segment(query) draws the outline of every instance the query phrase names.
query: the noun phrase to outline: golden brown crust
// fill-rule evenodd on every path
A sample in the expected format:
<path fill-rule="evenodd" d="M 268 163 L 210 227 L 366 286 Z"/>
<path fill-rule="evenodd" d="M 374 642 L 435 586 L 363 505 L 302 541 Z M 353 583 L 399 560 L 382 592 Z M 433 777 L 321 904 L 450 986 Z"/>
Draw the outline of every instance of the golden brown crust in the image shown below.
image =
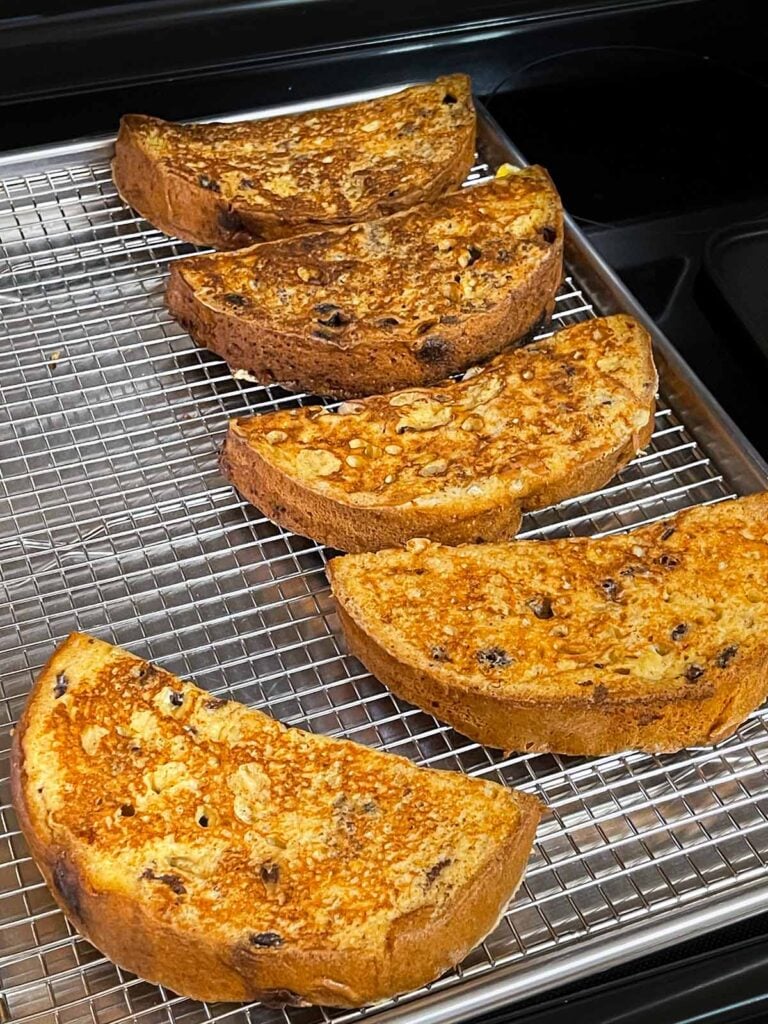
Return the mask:
<path fill-rule="evenodd" d="M 218 249 L 236 249 L 256 242 L 295 235 L 386 215 L 422 202 L 429 202 L 462 183 L 474 161 L 476 122 L 469 77 L 457 74 L 380 98 L 343 107 L 233 124 L 178 125 L 140 114 L 122 117 L 113 160 L 113 177 L 121 197 L 151 223 L 168 234 Z"/>
<path fill-rule="evenodd" d="M 563 221 L 560 200 L 545 170 L 533 167 L 455 193 L 430 206 L 421 206 L 379 221 L 253 247 L 235 254 L 201 255 L 173 263 L 166 293 L 168 308 L 196 342 L 223 356 L 233 369 L 246 372 L 262 383 L 340 397 L 370 394 L 433 383 L 494 354 L 526 335 L 551 311 L 562 272 Z"/>
<path fill-rule="evenodd" d="M 710 745 L 728 737 L 768 695 L 768 651 L 764 650 L 745 656 L 740 665 L 718 675 L 716 691 L 699 699 L 687 695 L 638 701 L 596 703 L 586 697 L 576 705 L 573 701 L 518 702 L 492 693 L 469 693 L 465 688 L 438 680 L 431 674 L 399 661 L 359 627 L 342 605 L 338 610 L 350 652 L 377 678 L 404 699 L 449 722 L 456 730 L 478 742 L 510 752 L 551 752 L 579 756 L 601 756 L 633 748 L 654 753 L 670 753 L 689 746 Z"/>
<path fill-rule="evenodd" d="M 475 740 L 507 750 L 546 751 L 595 756 L 634 747 L 658 753 L 725 739 L 768 694 L 768 619 L 765 614 L 768 573 L 768 494 L 692 511 L 627 535 L 598 540 L 519 542 L 512 545 L 449 549 L 413 542 L 410 550 L 333 559 L 328 570 L 349 648 L 374 675 L 400 695 L 436 715 Z M 437 590 L 444 592 L 439 622 L 427 611 L 438 604 Z M 407 600 L 394 592 L 408 590 Z"/>
<path fill-rule="evenodd" d="M 177 715 L 192 743 L 206 743 L 203 719 L 225 713 L 224 729 L 238 728 L 239 746 L 251 749 L 247 729 L 266 729 L 258 747 L 281 740 L 286 731 L 257 713 L 211 700 L 209 695 L 94 639 L 74 634 L 53 656 L 37 681 L 13 739 L 12 795 L 22 831 L 54 897 L 79 930 L 118 965 L 185 995 L 209 1001 L 264 1000 L 270 1002 L 358 1006 L 419 986 L 455 964 L 492 927 L 503 905 L 519 883 L 541 810 L 535 798 L 444 773 L 424 772 L 397 758 L 320 737 L 321 750 L 370 760 L 370 769 L 379 779 L 390 765 L 402 776 L 392 791 L 402 793 L 404 781 L 419 791 L 427 815 L 433 812 L 428 788 L 435 783 L 446 798 L 455 785 L 465 829 L 475 829 L 473 798 L 486 801 L 489 830 L 470 872 L 461 873 L 447 900 L 444 877 L 457 869 L 462 854 L 440 846 L 443 857 L 426 876 L 425 895 L 395 911 L 380 930 L 364 925 L 358 940 L 346 934 L 301 938 L 302 909 L 291 904 L 291 886 L 299 885 L 298 864 L 292 876 L 286 859 L 273 889 L 287 883 L 284 899 L 277 890 L 266 895 L 278 900 L 277 918 L 293 938 L 269 947 L 247 941 L 248 929 L 264 931 L 265 897 L 258 870 L 224 876 L 227 884 L 206 911 L 207 891 L 221 880 L 207 871 L 204 884 L 177 854 L 171 874 L 162 874 L 155 857 L 163 835 L 172 834 L 176 853 L 186 830 L 176 811 L 190 781 L 176 786 L 164 807 L 157 841 L 142 801 L 158 802 L 159 773 L 179 764 L 149 758 L 151 728 L 145 712 L 171 693 L 184 699 L 162 712 L 168 730 L 166 756 L 180 757 L 181 734 L 167 725 Z M 89 695 L 75 719 L 88 757 L 99 758 L 102 743 L 109 764 L 119 761 L 120 742 L 113 735 L 124 736 L 142 714 L 146 749 L 132 756 L 148 758 L 150 790 L 133 798 L 128 820 L 110 812 L 116 783 L 100 776 L 99 768 L 85 763 L 94 793 L 82 794 L 68 776 L 78 759 L 86 761 L 78 743 L 66 743 L 63 763 L 58 743 L 81 689 Z M 132 687 L 145 686 L 145 698 L 105 712 L 100 693 L 108 686 L 117 696 L 128 678 Z M 212 802 L 205 835 L 213 858 L 218 827 L 228 827 L 229 845 L 237 845 L 237 821 L 220 822 Z M 347 818 L 336 842 L 357 842 L 370 842 Z M 251 885 L 245 912 L 232 902 L 232 889 Z M 130 766 L 121 766 L 119 787 L 130 787 Z M 138 873 L 153 849 L 154 872 Z M 378 788 L 376 815 L 386 813 L 382 788 Z M 292 786 L 302 785 L 302 764 L 296 763 Z M 123 845 L 128 833 L 138 837 L 139 847 Z M 65 805 L 59 801 L 61 786 L 67 794 Z M 277 847 L 276 860 L 290 855 Z M 67 700 L 57 689 L 63 679 Z M 305 817 L 304 833 L 313 827 Z"/>
<path fill-rule="evenodd" d="M 540 508 L 601 487 L 651 439 L 657 381 L 648 333 L 632 318 L 617 316 L 569 327 L 544 341 L 504 355 L 462 381 L 346 403 L 335 415 L 323 408 L 310 406 L 231 421 L 222 453 L 221 471 L 248 500 L 279 524 L 342 551 L 367 551 L 399 545 L 413 537 L 426 537 L 444 544 L 504 540 L 517 533 L 523 511 Z"/>
<path fill-rule="evenodd" d="M 394 507 L 352 507 L 329 495 L 317 492 L 256 454 L 244 437 L 231 430 L 227 434 L 220 458 L 220 470 L 241 494 L 279 525 L 328 547 L 343 551 L 372 551 L 401 544 L 415 536 L 426 536 L 445 545 L 459 544 L 472 539 L 499 540 L 513 535 L 519 530 L 522 514 L 517 503 L 481 509 L 471 502 L 459 503 L 447 516 L 443 510 Z"/>

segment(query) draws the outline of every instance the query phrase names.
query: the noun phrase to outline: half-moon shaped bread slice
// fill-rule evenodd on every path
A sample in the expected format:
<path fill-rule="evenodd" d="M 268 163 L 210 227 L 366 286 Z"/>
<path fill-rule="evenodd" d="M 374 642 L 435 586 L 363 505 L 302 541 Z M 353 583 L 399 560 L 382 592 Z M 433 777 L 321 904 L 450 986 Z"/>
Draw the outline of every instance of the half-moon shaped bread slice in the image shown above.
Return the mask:
<path fill-rule="evenodd" d="M 402 758 L 284 726 L 265 715 L 211 695 L 111 645 L 75 633 L 55 653 L 39 677 L 14 736 L 12 775 L 13 799 L 23 833 L 54 897 L 75 926 L 116 964 L 189 997 L 213 1001 L 261 1000 L 296 1005 L 306 1002 L 356 1007 L 423 985 L 457 963 L 493 927 L 521 879 L 541 810 L 536 798 L 456 773 L 421 769 Z"/>
<path fill-rule="evenodd" d="M 271 118 L 230 123 L 178 124 L 141 114 L 122 117 L 113 162 L 114 181 L 123 199 L 160 230 L 192 242 L 221 249 L 239 248 L 257 242 L 380 217 L 435 198 L 460 186 L 474 161 L 476 121 L 469 77 L 459 73 L 368 101 Z"/>
<path fill-rule="evenodd" d="M 682 512 L 673 518 L 618 536 L 446 547 L 415 540 L 407 548 L 333 559 L 328 571 L 350 649 L 387 687 L 479 741 L 508 750 L 603 755 L 633 747 L 657 753 L 716 742 L 730 735 L 768 692 L 768 493 Z"/>
<path fill-rule="evenodd" d="M 578 324 L 536 343 L 501 356 L 458 381 L 345 403 L 335 412 L 316 405 L 231 420 L 221 458 L 222 471 L 242 494 L 278 524 L 343 551 L 373 550 L 401 544 L 413 537 L 427 537 L 446 544 L 510 538 L 518 531 L 522 513 L 601 487 L 645 445 L 652 434 L 657 380 L 648 332 L 629 316 L 616 316 Z"/>
<path fill-rule="evenodd" d="M 197 342 L 222 356 L 235 371 L 243 371 L 264 384 L 278 383 L 290 389 L 344 397 L 432 383 L 502 350 L 531 331 L 551 310 L 562 273 L 562 210 L 558 194 L 544 169 L 532 167 L 463 189 L 436 202 L 365 224 L 254 246 L 239 252 L 190 257 L 173 263 L 167 290 L 167 307 Z"/>

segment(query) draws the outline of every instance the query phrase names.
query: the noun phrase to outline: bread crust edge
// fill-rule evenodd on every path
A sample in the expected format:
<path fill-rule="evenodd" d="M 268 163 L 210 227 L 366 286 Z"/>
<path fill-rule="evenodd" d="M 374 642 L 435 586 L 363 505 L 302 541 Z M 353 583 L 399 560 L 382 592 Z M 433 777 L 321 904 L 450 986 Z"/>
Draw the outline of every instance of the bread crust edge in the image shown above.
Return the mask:
<path fill-rule="evenodd" d="M 278 525 L 333 549 L 353 553 L 400 546 L 415 537 L 424 537 L 449 546 L 465 543 L 503 541 L 515 536 L 521 526 L 522 511 L 531 511 L 601 488 L 649 442 L 654 428 L 655 394 L 657 379 L 649 345 L 643 375 L 648 377 L 648 421 L 619 445 L 580 465 L 572 474 L 550 480 L 538 492 L 518 500 L 509 495 L 502 504 L 482 497 L 457 500 L 450 509 L 420 507 L 414 504 L 370 507 L 349 504 L 314 489 L 272 465 L 238 433 L 231 420 L 220 454 L 219 469 L 241 495 Z"/>
<path fill-rule="evenodd" d="M 517 700 L 497 694 L 484 693 L 446 682 L 424 668 L 399 659 L 371 636 L 357 620 L 331 561 L 327 569 L 348 649 L 380 681 L 400 697 L 444 721 L 474 741 L 509 752 L 557 753 L 580 756 L 605 756 L 633 748 L 655 754 L 672 753 L 689 746 L 712 745 L 730 736 L 746 717 L 768 697 L 768 648 L 748 651 L 728 668 L 718 671 L 714 685 L 702 684 L 684 696 L 660 693 L 640 699 L 596 698 L 595 693 L 560 701 L 541 699 Z"/>
<path fill-rule="evenodd" d="M 466 501 L 451 514 L 411 505 L 369 507 L 349 505 L 305 486 L 264 459 L 248 445 L 246 440 L 230 427 L 225 438 L 220 457 L 220 470 L 242 496 L 280 526 L 334 549 L 351 552 L 361 552 L 402 545 L 413 536 L 427 536 L 447 545 L 455 545 L 469 539 L 477 541 L 503 539 L 516 533 L 520 526 L 521 516 L 519 503 L 512 500 L 504 508 L 494 503 L 483 508 L 480 502 Z"/>

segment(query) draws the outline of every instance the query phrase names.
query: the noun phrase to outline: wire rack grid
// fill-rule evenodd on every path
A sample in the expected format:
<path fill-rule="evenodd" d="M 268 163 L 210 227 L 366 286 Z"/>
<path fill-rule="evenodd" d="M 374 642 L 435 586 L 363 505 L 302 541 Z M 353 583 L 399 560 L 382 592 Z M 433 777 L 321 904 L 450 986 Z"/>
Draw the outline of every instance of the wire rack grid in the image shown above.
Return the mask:
<path fill-rule="evenodd" d="M 737 888 L 762 875 L 768 860 L 768 730 L 763 712 L 756 712 L 734 738 L 718 747 L 658 758 L 631 753 L 595 760 L 530 755 L 508 757 L 473 743 L 387 692 L 345 653 L 326 580 L 324 550 L 273 525 L 234 493 L 218 475 L 216 456 L 228 418 L 304 400 L 282 391 L 235 380 L 220 359 L 196 347 L 165 311 L 162 295 L 168 263 L 192 250 L 139 220 L 116 198 L 106 158 L 88 156 L 0 181 L 0 387 L 0 1020 L 61 1024 L 194 1024 L 211 1021 L 306 1024 L 392 1015 L 412 1005 L 415 1021 L 425 990 L 362 1013 L 344 1011 L 203 1005 L 143 982 L 113 965 L 74 932 L 54 903 L 25 848 L 10 801 L 8 771 L 9 738 L 35 674 L 56 645 L 74 628 L 92 633 L 305 729 L 346 736 L 438 768 L 459 770 L 539 793 L 549 805 L 524 885 L 494 932 L 456 970 L 430 987 L 433 994 L 530 968 L 595 936 L 612 937 L 626 928 Z M 603 490 L 526 517 L 522 536 L 613 533 L 689 506 L 731 497 L 735 488 L 662 396 L 651 446 Z M 568 274 L 558 297 L 553 326 L 567 325 L 597 314 L 575 271 Z"/>

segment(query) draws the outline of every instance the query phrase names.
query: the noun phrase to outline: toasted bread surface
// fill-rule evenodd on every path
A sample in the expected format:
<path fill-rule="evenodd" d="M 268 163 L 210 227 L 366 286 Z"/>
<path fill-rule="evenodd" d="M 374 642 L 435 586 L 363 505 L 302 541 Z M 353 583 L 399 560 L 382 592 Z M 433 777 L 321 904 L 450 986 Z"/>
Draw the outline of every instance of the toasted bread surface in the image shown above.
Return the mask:
<path fill-rule="evenodd" d="M 648 332 L 629 316 L 616 316 L 577 324 L 536 343 L 502 355 L 458 381 L 345 403 L 335 413 L 322 406 L 308 406 L 231 420 L 222 453 L 221 468 L 239 491 L 277 523 L 343 551 L 371 550 L 401 544 L 413 537 L 428 537 L 448 544 L 513 537 L 524 511 L 545 506 L 603 485 L 645 445 L 652 432 L 657 380 Z"/>
<path fill-rule="evenodd" d="M 625 535 L 448 548 L 415 539 L 404 549 L 334 558 L 329 573 L 350 649 L 381 680 L 398 693 L 480 742 L 510 750 L 597 755 L 634 747 L 659 753 L 717 741 L 728 736 L 765 697 L 768 689 L 768 492 L 755 496 L 691 510 Z"/>
<path fill-rule="evenodd" d="M 56 651 L 37 681 L 14 737 L 12 781 L 14 803 L 28 844 L 57 901 L 80 931 L 117 964 L 184 995 L 207 1000 L 252 1000 L 358 1006 L 421 985 L 459 961 L 492 926 L 520 881 L 540 813 L 535 798 L 458 774 L 420 769 L 401 758 L 283 726 L 265 715 L 212 695 L 99 640 L 74 634 Z"/>
<path fill-rule="evenodd" d="M 379 217 L 437 197 L 457 187 L 465 178 L 474 160 L 476 120 L 469 77 L 458 73 L 372 100 L 267 119 L 230 123 L 178 124 L 139 114 L 122 117 L 113 160 L 113 176 L 121 197 L 162 231 L 195 243 L 225 249 Z"/>
<path fill-rule="evenodd" d="M 170 311 L 197 341 L 264 384 L 278 383 L 290 389 L 346 397 L 433 383 L 497 352 L 527 334 L 551 310 L 562 273 L 563 226 L 560 199 L 545 170 L 534 166 L 458 191 L 436 202 L 365 224 L 254 246 L 234 254 L 199 255 L 173 263 L 166 296 Z"/>

